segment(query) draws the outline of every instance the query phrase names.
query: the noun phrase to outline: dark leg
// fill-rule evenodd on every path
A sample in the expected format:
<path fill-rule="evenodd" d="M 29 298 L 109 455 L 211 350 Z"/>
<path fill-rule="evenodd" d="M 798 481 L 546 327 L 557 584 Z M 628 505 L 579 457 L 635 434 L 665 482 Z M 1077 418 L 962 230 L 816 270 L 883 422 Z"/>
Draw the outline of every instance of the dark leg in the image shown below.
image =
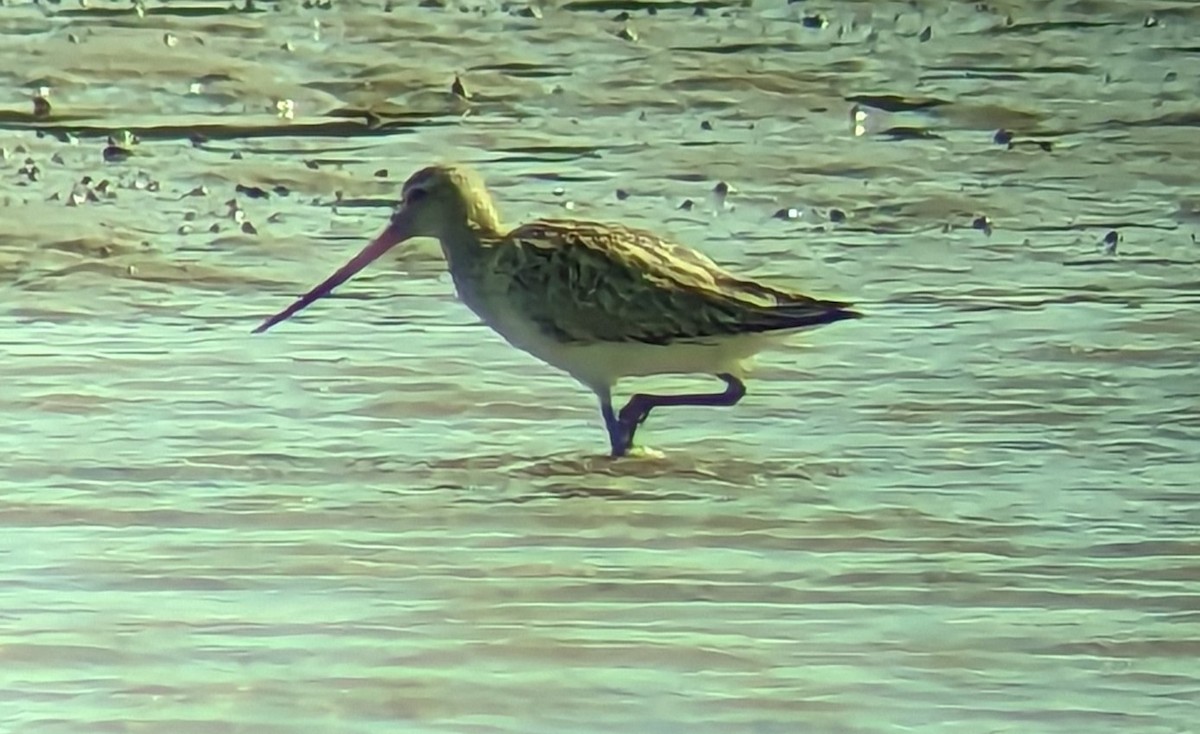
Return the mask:
<path fill-rule="evenodd" d="M 633 444 L 633 438 L 637 429 L 646 419 L 653 408 L 663 406 L 733 406 L 747 393 L 741 380 L 731 374 L 723 373 L 716 376 L 727 384 L 726 390 L 720 393 L 710 394 L 660 395 L 635 394 L 622 409 L 617 420 L 620 442 L 613 437 L 618 434 L 610 428 L 609 432 L 613 445 L 613 456 L 621 456 L 627 453 Z M 611 406 L 607 409 L 611 412 Z"/>
<path fill-rule="evenodd" d="M 614 412 L 611 400 L 611 394 L 606 390 L 602 393 L 598 393 L 601 410 L 606 426 L 610 441 L 612 456 L 617 457 L 624 455 L 624 429 Z"/>

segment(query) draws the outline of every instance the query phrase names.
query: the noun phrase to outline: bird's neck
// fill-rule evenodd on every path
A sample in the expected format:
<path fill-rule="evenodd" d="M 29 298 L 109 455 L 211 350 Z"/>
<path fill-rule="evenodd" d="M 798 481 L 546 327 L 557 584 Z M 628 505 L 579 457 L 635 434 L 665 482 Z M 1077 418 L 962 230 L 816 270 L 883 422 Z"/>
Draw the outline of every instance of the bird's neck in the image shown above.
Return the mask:
<path fill-rule="evenodd" d="M 498 239 L 502 236 L 495 222 L 481 223 L 468 220 L 445 227 L 438 238 L 451 273 L 468 271 L 479 261 Z"/>

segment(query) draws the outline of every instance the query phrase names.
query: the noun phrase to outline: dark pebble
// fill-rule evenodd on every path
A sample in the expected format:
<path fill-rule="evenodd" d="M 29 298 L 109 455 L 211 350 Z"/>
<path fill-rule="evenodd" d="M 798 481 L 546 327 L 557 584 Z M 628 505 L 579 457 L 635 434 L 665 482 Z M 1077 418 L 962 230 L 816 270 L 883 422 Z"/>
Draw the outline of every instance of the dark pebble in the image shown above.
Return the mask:
<path fill-rule="evenodd" d="M 276 185 L 272 188 L 272 192 L 278 196 L 285 197 L 290 195 L 290 190 L 286 186 L 282 185 Z"/>
<path fill-rule="evenodd" d="M 629 197 L 629 192 L 623 189 L 617 189 L 615 193 L 618 200 L 625 200 Z"/>
<path fill-rule="evenodd" d="M 842 209 L 834 208 L 829 211 L 829 218 L 831 222 L 838 223 L 843 223 L 846 219 L 846 214 Z"/>
<path fill-rule="evenodd" d="M 824 16 L 817 14 L 805 16 L 801 22 L 803 26 L 807 28 L 818 29 L 825 28 L 828 24 L 827 20 Z"/>
<path fill-rule="evenodd" d="M 373 176 L 380 178 L 387 178 L 389 174 L 388 169 L 379 169 L 374 172 Z"/>
<path fill-rule="evenodd" d="M 702 121 L 700 126 L 702 130 L 711 131 L 713 130 L 713 126 L 711 122 L 707 120 Z"/>
<path fill-rule="evenodd" d="M 989 236 L 993 233 L 992 224 L 989 218 L 985 216 L 977 216 L 972 222 L 972 228 L 979 230 Z"/>
<path fill-rule="evenodd" d="M 248 221 L 244 221 L 241 226 L 241 232 L 248 234 L 255 235 L 258 233 L 256 228 Z"/>
<path fill-rule="evenodd" d="M 103 159 L 107 162 L 120 162 L 126 160 L 133 155 L 131 151 L 121 147 L 113 145 L 108 145 L 103 151 Z"/>
<path fill-rule="evenodd" d="M 235 191 L 240 194 L 243 194 L 252 199 L 260 199 L 269 198 L 270 193 L 258 186 L 245 186 L 238 183 L 235 187 Z"/>
<path fill-rule="evenodd" d="M 918 38 L 921 43 L 927 42 L 931 39 L 932 35 L 932 30 L 931 26 L 926 26 L 924 30 L 920 34 Z"/>
<path fill-rule="evenodd" d="M 689 211 L 694 208 L 694 202 L 690 199 L 686 199 L 679 205 L 678 209 Z"/>
<path fill-rule="evenodd" d="M 319 167 L 319 163 L 315 160 L 309 160 L 304 162 L 305 166 L 311 170 L 317 170 Z"/>
<path fill-rule="evenodd" d="M 1013 133 L 1005 129 L 999 129 L 995 134 L 993 138 L 994 143 L 1001 145 L 1010 145 L 1013 140 Z"/>

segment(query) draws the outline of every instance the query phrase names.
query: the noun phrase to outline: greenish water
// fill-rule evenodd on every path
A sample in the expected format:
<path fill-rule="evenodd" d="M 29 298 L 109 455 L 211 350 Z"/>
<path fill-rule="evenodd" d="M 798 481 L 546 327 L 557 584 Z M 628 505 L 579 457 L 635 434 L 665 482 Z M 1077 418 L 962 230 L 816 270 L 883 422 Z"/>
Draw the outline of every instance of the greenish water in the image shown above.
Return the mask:
<path fill-rule="evenodd" d="M 723 8 L 572 3 L 542 6 L 540 19 L 492 3 L 470 11 L 341 1 L 328 10 L 285 1 L 242 13 L 211 3 L 57 5 L 7 3 L 0 16 L 0 566 L 0 732 L 1063 732 L 1192 733 L 1200 720 L 1200 493 L 1200 320 L 1200 150 L 1197 146 L 1200 12 L 1192 3 L 960 3 L 919 12 L 906 3 L 759 3 Z M 663 409 L 638 436 L 664 456 L 612 463 L 593 397 L 563 376 L 511 349 L 458 305 L 435 249 L 423 244 L 378 266 L 264 337 L 249 330 L 334 269 L 382 227 L 403 178 L 437 159 L 470 162 L 487 177 L 508 221 L 566 215 L 627 222 L 673 236 L 740 272 L 859 305 L 869 318 L 823 329 L 763 357 L 736 409 Z M 128 161 L 104 163 L 105 135 L 124 128 L 141 137 Z M 34 119 L 31 93 L 48 86 L 51 116 Z M 863 136 L 850 126 L 855 103 L 868 110 Z M 467 103 L 448 94 L 457 73 L 472 96 Z M 617 38 L 627 6 L 637 41 Z M 735 188 L 723 205 L 710 192 L 722 179 Z M 923 109 L 887 111 L 889 94 Z M 635 387 L 693 387 L 681 379 Z M 1116 229 L 1115 255 L 1100 243 Z"/>

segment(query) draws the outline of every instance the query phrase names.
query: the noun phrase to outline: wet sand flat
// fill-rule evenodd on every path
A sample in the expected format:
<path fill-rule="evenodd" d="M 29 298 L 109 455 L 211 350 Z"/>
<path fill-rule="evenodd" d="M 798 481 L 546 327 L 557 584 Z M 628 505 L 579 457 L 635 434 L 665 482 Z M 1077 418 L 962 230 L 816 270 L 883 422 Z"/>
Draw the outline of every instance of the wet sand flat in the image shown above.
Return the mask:
<path fill-rule="evenodd" d="M 1200 8 L 1189 2 L 806 3 L 662 3 L 594 1 L 512 4 L 146 2 L 91 2 L 0 7 L 0 657 L 0 730 L 18 732 L 943 732 L 1190 732 L 1200 698 L 1200 375 L 1200 146 Z M 737 408 L 657 411 L 638 436 L 663 456 L 613 462 L 591 394 L 503 342 L 458 303 L 435 245 L 418 241 L 264 336 L 249 331 L 341 264 L 382 228 L 406 175 L 436 160 L 470 163 L 485 175 L 507 222 L 566 216 L 624 222 L 672 236 L 736 271 L 816 295 L 854 301 L 867 318 L 822 329 L 763 355 Z M 631 382 L 629 390 L 705 388 L 702 378 Z M 450 93 L 457 74 L 469 98 Z"/>

